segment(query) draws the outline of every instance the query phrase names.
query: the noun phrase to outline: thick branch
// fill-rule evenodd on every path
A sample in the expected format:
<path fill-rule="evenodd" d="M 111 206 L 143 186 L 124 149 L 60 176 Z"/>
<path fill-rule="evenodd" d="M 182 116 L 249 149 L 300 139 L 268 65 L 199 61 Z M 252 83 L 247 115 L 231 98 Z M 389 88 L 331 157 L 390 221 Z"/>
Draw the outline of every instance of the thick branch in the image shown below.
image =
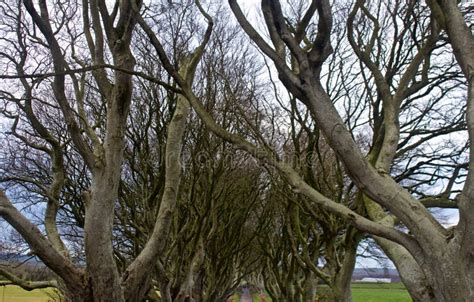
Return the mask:
<path fill-rule="evenodd" d="M 301 85 L 300 80 L 288 67 L 284 58 L 283 58 L 268 44 L 264 40 L 247 20 L 236 0 L 229 0 L 229 4 L 236 18 L 240 25 L 252 41 L 257 45 L 259 49 L 273 61 L 278 71 L 281 78 L 286 84 L 298 89 Z"/>
<path fill-rule="evenodd" d="M 420 200 L 421 203 L 427 208 L 448 208 L 457 209 L 458 207 L 457 203 L 451 199 L 439 197 L 428 197 Z"/>
<path fill-rule="evenodd" d="M 12 272 L 6 268 L 0 266 L 0 275 L 4 277 L 10 281 L 0 281 L 0 286 L 11 285 L 17 285 L 26 290 L 29 291 L 36 289 L 51 288 L 51 287 L 56 288 L 58 287 L 58 283 L 54 280 L 48 281 L 29 281 L 21 278 L 16 275 Z"/>
<path fill-rule="evenodd" d="M 71 137 L 88 167 L 93 169 L 95 160 L 91 150 L 82 136 L 81 131 L 76 121 L 74 112 L 70 106 L 65 93 L 65 77 L 62 73 L 66 70 L 67 65 L 64 59 L 61 49 L 49 23 L 49 19 L 45 16 L 47 13 L 45 2 L 41 2 L 41 17 L 37 12 L 31 0 L 24 0 L 23 2 L 33 21 L 38 27 L 44 36 L 48 43 L 53 62 L 55 73 L 53 84 L 53 91 L 56 99 L 60 107 L 66 121 Z"/>
<path fill-rule="evenodd" d="M 50 241 L 44 237 L 40 230 L 17 210 L 6 196 L 3 191 L 0 190 L 0 216 L 4 218 L 16 231 L 18 231 L 28 244 L 31 250 L 52 270 L 69 284 L 75 285 L 79 287 L 82 285 L 82 280 L 83 272 L 74 266 L 67 258 L 54 248 Z"/>

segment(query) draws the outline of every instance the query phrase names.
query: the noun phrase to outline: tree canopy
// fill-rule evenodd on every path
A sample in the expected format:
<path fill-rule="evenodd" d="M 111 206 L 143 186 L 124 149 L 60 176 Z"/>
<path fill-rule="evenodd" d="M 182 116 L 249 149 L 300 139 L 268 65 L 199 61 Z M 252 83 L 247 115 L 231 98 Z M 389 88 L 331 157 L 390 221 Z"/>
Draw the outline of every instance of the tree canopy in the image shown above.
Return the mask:
<path fill-rule="evenodd" d="M 61 1 L 1 0 L 0 5 L 0 98 L 1 102 L 0 215 L 21 239 L 14 250 L 23 247 L 45 264 L 52 273 L 35 281 L 24 278 L 10 265 L 0 262 L 0 276 L 27 289 L 57 287 L 67 301 L 224 301 L 243 283 L 265 290 L 276 301 L 315 301 L 319 284 L 327 284 L 331 301 L 351 301 L 350 283 L 359 244 L 370 237 L 394 263 L 414 301 L 474 301 L 474 179 L 471 172 L 474 134 L 472 4 L 452 0 L 402 1 L 261 0 L 257 14 L 249 16 L 243 3 L 196 0 L 144 2 L 138 1 Z M 439 208 L 457 209 L 460 218 L 456 225 L 444 225 L 438 216 Z"/>

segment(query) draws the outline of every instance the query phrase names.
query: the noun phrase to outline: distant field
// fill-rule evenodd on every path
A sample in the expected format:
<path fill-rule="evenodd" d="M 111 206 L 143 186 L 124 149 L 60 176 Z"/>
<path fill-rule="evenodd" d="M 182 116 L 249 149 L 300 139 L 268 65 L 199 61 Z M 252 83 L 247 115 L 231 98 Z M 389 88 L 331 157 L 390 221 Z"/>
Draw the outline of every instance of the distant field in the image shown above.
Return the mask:
<path fill-rule="evenodd" d="M 403 284 L 399 283 L 382 284 L 366 283 L 356 283 L 352 285 L 352 294 L 354 302 L 411 302 L 412 300 L 409 295 Z"/>
<path fill-rule="evenodd" d="M 19 287 L 15 286 L 7 285 L 9 286 L 0 286 L 0 302 L 44 302 L 55 301 L 47 294 L 53 294 L 53 291 L 48 289 L 40 290 L 26 291 Z"/>

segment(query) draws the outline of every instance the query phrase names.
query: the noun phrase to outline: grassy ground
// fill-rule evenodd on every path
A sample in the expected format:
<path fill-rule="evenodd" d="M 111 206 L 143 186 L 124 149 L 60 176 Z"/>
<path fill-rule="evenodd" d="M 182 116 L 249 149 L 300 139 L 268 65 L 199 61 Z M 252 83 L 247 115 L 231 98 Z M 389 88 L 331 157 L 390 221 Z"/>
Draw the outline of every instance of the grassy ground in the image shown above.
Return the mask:
<path fill-rule="evenodd" d="M 55 301 L 47 294 L 55 294 L 52 290 L 47 289 L 43 290 L 26 291 L 21 288 L 17 286 L 12 286 L 0 286 L 0 302 L 44 302 Z"/>
<path fill-rule="evenodd" d="M 382 284 L 366 283 L 356 283 L 352 285 L 352 294 L 354 302 L 408 302 L 412 301 L 410 297 L 403 284 L 399 283 Z"/>

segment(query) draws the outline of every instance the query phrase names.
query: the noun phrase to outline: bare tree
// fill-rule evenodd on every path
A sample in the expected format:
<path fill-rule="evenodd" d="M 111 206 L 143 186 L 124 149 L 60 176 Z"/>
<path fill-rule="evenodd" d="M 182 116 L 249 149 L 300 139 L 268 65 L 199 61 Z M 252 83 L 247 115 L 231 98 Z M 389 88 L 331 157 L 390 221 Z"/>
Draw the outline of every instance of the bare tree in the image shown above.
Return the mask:
<path fill-rule="evenodd" d="M 291 185 L 318 205 L 345 218 L 362 231 L 391 240 L 403 246 L 413 257 L 425 274 L 432 285 L 434 297 L 439 301 L 468 300 L 472 297 L 472 285 L 467 277 L 470 273 L 464 271 L 469 260 L 462 242 L 469 242 L 470 234 L 467 227 L 447 230 L 437 222 L 423 204 L 400 186 L 389 174 L 398 145 L 400 134 L 398 125 L 400 105 L 406 91 L 437 38 L 437 20 L 431 19 L 432 29 L 431 34 L 423 41 L 423 45 L 402 74 L 395 95 L 375 69 L 371 70 L 374 76 L 380 80 L 379 92 L 383 94 L 384 124 L 383 142 L 378 156 L 371 162 L 367 160 L 349 132 L 326 91 L 321 84 L 321 73 L 323 64 L 332 52 L 331 43 L 332 14 L 329 2 L 313 2 L 293 32 L 278 1 L 262 1 L 262 8 L 273 47 L 252 27 L 245 17 L 236 1 L 228 1 L 240 25 L 262 52 L 272 60 L 285 87 L 307 107 L 330 145 L 341 160 L 355 184 L 372 200 L 385 208 L 405 225 L 411 233 L 406 233 L 386 225 L 370 220 L 327 198 L 306 183 L 295 170 L 277 158 L 264 147 L 257 146 L 221 128 L 206 111 L 188 84 L 183 81 L 166 56 L 158 39 L 142 20 L 137 21 L 144 28 L 167 70 L 179 84 L 190 103 L 211 130 L 223 138 L 250 152 L 263 161 L 270 162 L 282 173 Z M 467 76 L 468 65 L 461 66 L 473 58 L 455 44 L 472 45 L 472 37 L 455 2 L 448 12 L 453 14 L 450 18 L 463 29 L 464 37 L 458 41 L 451 38 L 452 33 L 448 32 L 459 63 Z M 319 18 L 313 34 L 308 38 L 306 32 L 315 13 Z M 350 15 L 351 19 L 361 9 L 366 12 L 363 1 L 358 1 Z M 466 208 L 460 207 L 461 212 L 470 210 L 466 201 Z M 363 63 L 370 65 L 369 61 L 360 56 Z M 466 219 L 462 213 L 461 225 Z M 302 47 L 302 42 L 308 46 Z M 467 194 L 465 188 L 463 195 Z"/>
<path fill-rule="evenodd" d="M 2 7 L 11 21 L 17 37 L 6 42 L 18 43 L 19 47 L 13 49 L 13 56 L 3 52 L 3 57 L 13 65 L 20 78 L 29 67 L 28 46 L 22 42 L 28 38 L 34 39 L 43 50 L 44 60 L 54 68 L 52 103 L 60 113 L 67 127 L 68 136 L 86 167 L 91 179 L 90 187 L 83 191 L 85 248 L 86 268 L 73 264 L 59 237 L 55 222 L 59 204 L 59 195 L 64 185 L 63 149 L 67 147 L 37 118 L 32 106 L 34 95 L 31 87 L 36 84 L 22 78 L 25 95 L 20 98 L 11 95 L 10 100 L 16 103 L 25 113 L 34 133 L 45 141 L 46 145 L 32 143 L 31 138 L 18 135 L 27 144 L 49 155 L 53 163 L 50 169 L 55 172 L 53 185 L 45 188 L 51 197 L 46 210 L 45 221 L 47 237 L 14 207 L 2 190 L 1 197 L 1 214 L 23 237 L 37 256 L 61 278 L 67 299 L 82 301 L 116 301 L 129 300 L 140 301 L 149 289 L 149 275 L 144 268 L 153 264 L 157 255 L 163 250 L 168 233 L 171 215 L 175 203 L 180 174 L 179 160 L 181 145 L 188 108 L 186 101 L 180 96 L 168 132 L 166 155 L 165 191 L 155 227 L 146 245 L 135 261 L 129 264 L 124 274 L 120 277 L 115 259 L 112 239 L 115 204 L 117 198 L 121 175 L 126 128 L 132 97 L 132 73 L 136 62 L 130 47 L 135 23 L 134 3 L 126 2 L 117 3 L 110 12 L 105 2 L 91 2 L 59 4 L 52 9 L 45 1 L 40 2 L 38 8 L 30 1 L 18 3 L 16 12 L 6 6 Z M 97 90 L 105 122 L 98 117 L 96 121 L 91 120 L 83 103 L 87 92 L 84 88 L 84 78 L 78 77 L 73 72 L 69 78 L 67 72 L 76 66 L 85 66 L 84 53 L 89 53 L 94 65 L 103 65 L 110 60 L 117 70 L 110 74 L 105 69 L 96 69 L 92 72 L 94 79 L 93 87 Z M 211 24 L 202 46 L 179 61 L 183 66 L 181 75 L 190 81 L 194 75 L 194 71 L 210 34 Z M 71 28 L 72 21 L 82 23 L 83 29 Z M 68 95 L 71 83 L 74 95 Z M 77 14 L 77 8 L 82 8 L 82 14 Z M 26 98 L 26 107 L 21 103 Z M 95 130 L 102 125 L 101 132 Z M 40 69 L 44 66 L 40 60 Z"/>
<path fill-rule="evenodd" d="M 306 268 L 306 280 L 311 283 L 313 274 L 325 279 L 324 271 L 312 266 L 320 255 L 317 243 L 299 249 L 305 241 L 302 231 L 310 231 L 316 221 L 305 223 L 300 220 L 337 215 L 349 241 L 347 252 L 352 252 L 361 232 L 371 234 L 395 262 L 414 299 L 426 301 L 468 301 L 474 299 L 472 259 L 472 175 L 463 154 L 470 145 L 457 146 L 455 151 L 445 155 L 439 150 L 423 152 L 423 145 L 445 135 L 467 129 L 472 138 L 472 94 L 473 38 L 456 1 L 427 1 L 432 14 L 425 14 L 425 5 L 417 1 L 368 4 L 362 0 L 356 0 L 350 10 L 344 6 L 333 9 L 329 1 L 296 2 L 285 8 L 277 1 L 263 0 L 261 6 L 268 37 L 263 37 L 248 21 L 235 0 L 229 0 L 230 7 L 240 26 L 257 47 L 271 62 L 291 98 L 290 109 L 284 102 L 279 103 L 299 125 L 292 129 L 294 154 L 301 146 L 298 132 L 309 124 L 315 129 L 302 132 L 306 144 L 314 133 L 322 134 L 326 147 L 317 149 L 321 154 L 328 145 L 339 178 L 319 170 L 326 167 L 321 160 L 317 167 L 308 168 L 293 165 L 284 159 L 286 145 L 273 141 L 276 125 L 272 111 L 258 111 L 258 98 L 247 96 L 246 108 L 241 108 L 238 101 L 228 102 L 220 115 L 206 96 L 227 97 L 238 100 L 249 81 L 233 81 L 219 69 L 208 82 L 218 89 L 205 89 L 195 75 L 211 38 L 218 12 L 212 18 L 199 1 L 186 1 L 180 4 L 162 3 L 148 7 L 133 1 L 117 1 L 113 7 L 103 1 L 34 4 L 25 0 L 12 5 L 2 3 L 6 49 L 0 53 L 5 69 L 13 74 L 2 75 L 3 79 L 17 79 L 12 87 L 2 88 L 3 115 L 12 120 L 9 137 L 16 139 L 4 153 L 9 157 L 23 159 L 9 161 L 12 173 L 1 182 L 23 189 L 16 191 L 10 186 L 9 196 L 20 196 L 33 203 L 35 199 L 47 202 L 43 222 L 46 235 L 29 219 L 15 207 L 2 190 L 0 196 L 0 215 L 21 234 L 33 252 L 56 274 L 67 299 L 75 301 L 141 301 L 152 287 L 153 277 L 158 276 L 166 293 L 167 273 L 177 272 L 156 260 L 166 255 L 168 238 L 182 244 L 177 227 L 172 225 L 176 207 L 191 214 L 187 207 L 179 208 L 179 191 L 182 171 L 179 165 L 187 117 L 191 106 L 209 131 L 258 159 L 263 166 L 276 170 L 293 191 L 280 192 L 305 203 L 302 208 L 282 197 L 288 208 L 287 221 L 277 225 L 287 232 L 272 260 L 276 260 L 287 252 L 293 257 L 288 267 Z M 146 229 L 133 241 L 121 240 L 113 234 L 129 234 L 126 216 L 135 203 L 132 199 L 123 198 L 132 184 L 122 175 L 130 172 L 140 154 L 126 143 L 141 140 L 132 126 L 128 134 L 136 137 L 126 142 L 133 98 L 134 76 L 161 86 L 167 91 L 166 101 L 171 103 L 166 139 L 161 135 L 159 178 L 150 177 L 146 193 L 162 190 L 147 201 L 160 203 L 147 218 Z M 206 263 L 205 255 L 215 250 L 206 247 L 228 231 L 243 230 L 239 228 L 216 229 L 218 202 L 209 208 L 210 218 L 205 220 L 201 209 L 193 210 L 190 257 L 177 276 L 176 298 L 200 297 L 204 278 L 215 276 L 212 263 Z M 75 263 L 57 224 L 60 211 L 64 208 L 66 221 L 71 216 L 79 230 L 83 227 L 86 268 Z M 452 115 L 467 112 L 466 123 L 462 117 L 449 121 L 448 115 L 441 112 L 448 92 L 459 88 L 465 96 L 465 81 L 468 88 L 466 106 L 452 106 Z M 447 229 L 438 222 L 426 206 L 458 207 L 461 219 L 457 227 Z M 324 230 L 328 222 L 318 221 L 328 238 L 326 242 L 327 272 L 335 271 L 331 251 L 337 231 Z M 162 65 L 145 65 L 135 72 L 137 55 L 140 51 L 154 54 Z M 446 50 L 449 43 L 457 60 L 447 64 L 433 59 L 437 51 Z M 343 202 L 332 194 L 344 194 L 344 187 L 354 194 L 358 207 Z M 174 14 L 179 17 L 166 31 L 160 27 Z M 249 208 L 224 207 L 225 211 L 240 215 Z M 343 20 L 347 27 L 338 31 L 333 30 L 334 19 Z M 133 243 L 135 250 L 114 246 L 114 242 Z M 132 39 L 133 32 L 148 38 L 148 43 Z M 226 295 L 203 290 L 209 299 Z M 344 50 L 333 55 L 333 40 Z M 433 119 L 447 121 L 431 127 L 428 123 Z M 231 170 L 216 176 L 233 179 Z M 363 126 L 370 128 L 370 135 L 362 135 Z M 443 187 L 441 193 L 431 189 L 441 183 Z M 355 257 L 354 253 L 347 259 L 349 269 Z M 130 157 L 124 168 L 124 149 Z M 457 65 L 465 78 L 458 80 Z M 226 191 L 221 183 L 214 193 Z M 313 212 L 308 216 L 297 213 L 302 210 Z M 12 275 L 7 275 L 16 283 L 23 282 Z M 236 224 L 234 219 L 222 219 L 228 223 Z M 220 53 L 224 61 L 229 52 Z M 31 179 L 27 172 L 37 173 Z M 349 299 L 346 290 L 341 297 Z M 465 178 L 463 190 L 458 189 Z M 243 181 L 242 187 L 252 186 Z"/>

